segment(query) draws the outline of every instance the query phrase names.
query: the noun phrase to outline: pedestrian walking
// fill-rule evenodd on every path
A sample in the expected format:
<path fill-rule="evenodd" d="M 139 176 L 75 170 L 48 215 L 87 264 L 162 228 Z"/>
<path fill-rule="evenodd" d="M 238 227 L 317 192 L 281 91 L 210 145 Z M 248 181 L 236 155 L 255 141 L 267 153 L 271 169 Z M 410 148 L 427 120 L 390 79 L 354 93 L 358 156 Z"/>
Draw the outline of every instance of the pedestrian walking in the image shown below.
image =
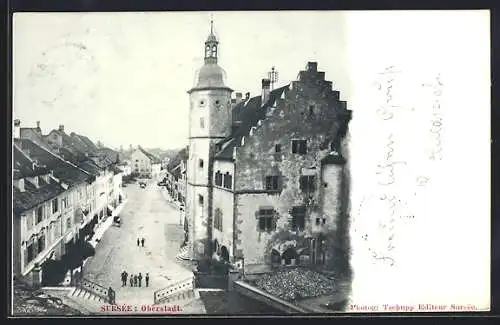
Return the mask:
<path fill-rule="evenodd" d="M 114 291 L 111 286 L 110 288 L 109 286 L 108 291 L 108 300 L 109 304 L 110 304 L 114 305 L 115 303 L 115 296 Z"/>
<path fill-rule="evenodd" d="M 141 273 L 139 273 L 138 280 L 138 284 L 140 288 L 142 284 L 142 279 L 143 277 Z"/>
<path fill-rule="evenodd" d="M 128 273 L 124 270 L 121 275 L 122 285 L 122 286 L 126 286 L 127 282 Z"/>
<path fill-rule="evenodd" d="M 145 280 L 146 287 L 149 287 L 149 273 L 146 273 Z"/>
<path fill-rule="evenodd" d="M 137 287 L 138 283 L 138 276 L 136 275 L 134 275 L 134 287 Z"/>
<path fill-rule="evenodd" d="M 142 237 L 141 242 L 142 247 L 144 247 L 145 241 L 144 237 L 143 239 Z"/>
<path fill-rule="evenodd" d="M 141 239 L 137 238 L 137 245 L 139 248 L 140 244 L 140 240 Z"/>
<path fill-rule="evenodd" d="M 130 287 L 133 287 L 134 285 L 134 275 L 131 274 L 130 277 L 130 282 L 129 280 L 130 284 Z"/>

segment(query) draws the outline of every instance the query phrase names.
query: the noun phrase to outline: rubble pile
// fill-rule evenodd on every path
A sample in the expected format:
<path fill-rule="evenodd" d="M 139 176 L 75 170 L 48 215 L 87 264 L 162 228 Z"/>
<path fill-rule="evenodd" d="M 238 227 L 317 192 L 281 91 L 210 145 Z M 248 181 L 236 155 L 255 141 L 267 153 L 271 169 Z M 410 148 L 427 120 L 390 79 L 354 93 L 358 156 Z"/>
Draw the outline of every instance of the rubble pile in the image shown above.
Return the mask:
<path fill-rule="evenodd" d="M 254 282 L 255 286 L 277 297 L 287 301 L 291 301 L 299 299 L 307 298 L 330 294 L 336 291 L 336 285 L 334 280 L 319 273 L 309 270 L 298 268 L 291 270 L 282 271 L 272 274 L 266 274 Z"/>
<path fill-rule="evenodd" d="M 80 315 L 80 312 L 62 303 L 61 299 L 47 295 L 38 290 L 34 290 L 20 283 L 16 283 L 14 286 L 14 292 L 12 314 L 16 316 L 25 315 Z"/>

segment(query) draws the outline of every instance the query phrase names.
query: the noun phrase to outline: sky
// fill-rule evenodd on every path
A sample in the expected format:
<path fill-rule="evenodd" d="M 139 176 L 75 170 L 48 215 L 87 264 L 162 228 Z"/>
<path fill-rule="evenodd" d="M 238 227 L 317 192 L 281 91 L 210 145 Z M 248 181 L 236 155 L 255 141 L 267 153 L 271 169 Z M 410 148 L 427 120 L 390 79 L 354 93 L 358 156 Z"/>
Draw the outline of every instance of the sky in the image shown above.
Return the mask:
<path fill-rule="evenodd" d="M 44 133 L 63 125 L 67 133 L 76 132 L 113 148 L 141 145 L 148 148 L 157 147 L 165 149 L 179 148 L 187 144 L 189 117 L 189 96 L 186 92 L 193 86 L 195 73 L 203 64 L 204 43 L 210 31 L 210 18 L 214 19 L 214 31 L 219 40 L 219 64 L 226 70 L 228 86 L 236 92 L 260 94 L 261 80 L 274 65 L 279 73 L 278 87 L 296 79 L 298 72 L 304 69 L 308 61 L 318 61 L 318 67 L 341 93 L 341 99 L 345 100 L 349 92 L 349 83 L 346 70 L 346 43 L 345 18 L 343 12 L 169 12 L 105 13 L 15 13 L 13 25 L 14 52 L 13 57 L 14 119 L 21 119 L 21 127 L 33 127 L 39 120 Z"/>

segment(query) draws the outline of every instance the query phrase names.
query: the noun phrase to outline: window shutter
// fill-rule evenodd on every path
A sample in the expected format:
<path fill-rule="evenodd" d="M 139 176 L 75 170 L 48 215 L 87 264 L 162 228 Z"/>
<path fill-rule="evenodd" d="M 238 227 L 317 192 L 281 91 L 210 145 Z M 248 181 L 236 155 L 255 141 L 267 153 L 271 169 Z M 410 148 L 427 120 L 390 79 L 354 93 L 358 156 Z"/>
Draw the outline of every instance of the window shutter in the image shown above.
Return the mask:
<path fill-rule="evenodd" d="M 266 229 L 266 218 L 262 216 L 260 217 L 259 218 L 259 228 L 261 231 Z"/>
<path fill-rule="evenodd" d="M 23 257 L 24 265 L 25 266 L 29 263 L 28 258 L 28 243 L 26 243 L 26 247 L 23 251 L 24 255 Z"/>

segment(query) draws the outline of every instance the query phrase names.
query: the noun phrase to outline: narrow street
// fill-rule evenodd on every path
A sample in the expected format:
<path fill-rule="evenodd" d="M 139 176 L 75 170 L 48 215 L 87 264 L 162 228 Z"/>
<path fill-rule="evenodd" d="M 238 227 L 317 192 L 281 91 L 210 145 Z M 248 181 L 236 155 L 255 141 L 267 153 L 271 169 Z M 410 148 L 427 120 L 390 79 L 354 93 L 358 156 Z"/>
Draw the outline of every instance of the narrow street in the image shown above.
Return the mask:
<path fill-rule="evenodd" d="M 179 211 L 167 203 L 158 186 L 150 180 L 146 188 L 140 188 L 138 182 L 127 185 L 124 190 L 129 199 L 120 215 L 122 222 L 121 227 L 111 226 L 105 233 L 97 247 L 95 256 L 88 261 L 84 268 L 84 277 L 105 287 L 111 286 L 116 292 L 116 302 L 135 305 L 142 304 L 154 304 L 154 291 L 161 289 L 174 282 L 181 280 L 190 275 L 191 271 L 176 263 L 175 257 L 179 250 L 183 237 L 183 228 L 179 224 Z M 142 287 L 130 287 L 128 282 L 126 287 L 122 287 L 120 275 L 124 269 L 130 275 L 139 273 L 143 274 Z M 145 247 L 137 247 L 137 238 L 145 238 Z M 150 280 L 149 287 L 145 287 L 144 276 L 149 272 Z"/>

